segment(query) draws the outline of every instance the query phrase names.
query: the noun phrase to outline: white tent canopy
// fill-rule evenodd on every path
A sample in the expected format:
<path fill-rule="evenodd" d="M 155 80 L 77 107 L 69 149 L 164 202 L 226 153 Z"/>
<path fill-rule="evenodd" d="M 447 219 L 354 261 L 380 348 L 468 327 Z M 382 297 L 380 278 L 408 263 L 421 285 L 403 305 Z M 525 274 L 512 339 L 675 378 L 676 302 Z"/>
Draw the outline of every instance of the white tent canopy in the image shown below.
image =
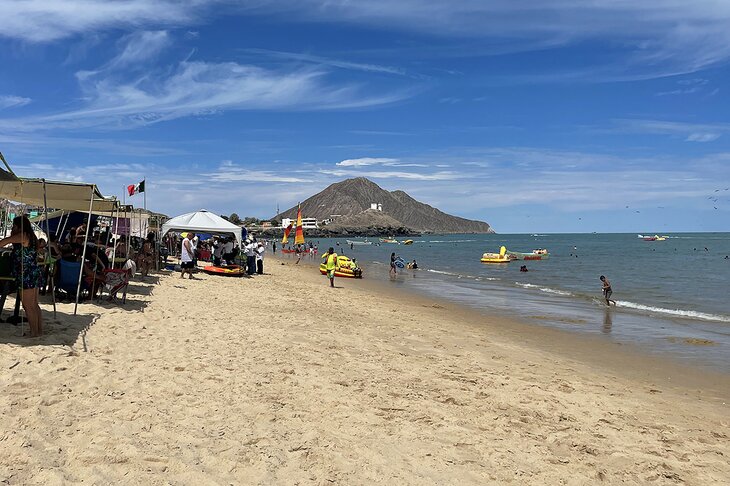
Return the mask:
<path fill-rule="evenodd" d="M 242 228 L 230 222 L 215 214 L 203 209 L 198 211 L 181 215 L 173 218 L 164 223 L 162 227 L 162 236 L 166 235 L 168 232 L 176 230 L 181 231 L 187 231 L 217 234 L 233 234 L 236 239 L 240 244 L 242 240 Z"/>

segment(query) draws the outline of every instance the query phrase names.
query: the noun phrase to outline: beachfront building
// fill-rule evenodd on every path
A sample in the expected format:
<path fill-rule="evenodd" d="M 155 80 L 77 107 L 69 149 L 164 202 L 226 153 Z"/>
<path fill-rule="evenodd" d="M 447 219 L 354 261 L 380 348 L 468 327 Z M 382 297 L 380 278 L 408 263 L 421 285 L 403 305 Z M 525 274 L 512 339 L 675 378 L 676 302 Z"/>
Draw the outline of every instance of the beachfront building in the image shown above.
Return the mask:
<path fill-rule="evenodd" d="M 302 218 L 302 225 L 303 229 L 317 229 L 318 227 L 316 218 Z M 285 228 L 291 224 L 292 226 L 296 226 L 296 219 L 288 218 L 282 218 L 281 228 Z"/>

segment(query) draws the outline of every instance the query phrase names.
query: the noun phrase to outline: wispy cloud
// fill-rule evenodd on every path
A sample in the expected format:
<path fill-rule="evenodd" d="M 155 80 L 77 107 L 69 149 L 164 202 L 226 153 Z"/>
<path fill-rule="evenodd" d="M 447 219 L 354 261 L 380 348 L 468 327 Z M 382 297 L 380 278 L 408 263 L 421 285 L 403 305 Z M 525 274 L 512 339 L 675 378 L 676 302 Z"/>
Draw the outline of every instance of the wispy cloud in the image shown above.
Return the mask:
<path fill-rule="evenodd" d="M 384 93 L 370 93 L 366 86 L 352 82 L 335 82 L 330 80 L 326 70 L 306 68 L 274 70 L 233 62 L 211 62 L 187 60 L 169 66 L 152 63 L 171 42 L 166 31 L 136 33 L 125 38 L 118 53 L 98 69 L 76 73 L 83 95 L 82 107 L 63 112 L 23 118 L 0 120 L 0 129 L 20 131 L 56 128 L 129 128 L 189 116 L 210 115 L 229 110 L 324 110 L 355 109 L 397 102 L 412 95 L 407 88 Z"/>
<path fill-rule="evenodd" d="M 692 72 L 726 61 L 730 56 L 730 30 L 726 28 L 730 18 L 730 4 L 713 0 L 697 0 L 693 2 L 681 2 L 677 0 L 649 0 L 642 2 L 599 0 L 588 2 L 577 0 L 560 0 L 531 2 L 464 0 L 457 2 L 444 2 L 440 0 L 372 0 L 365 2 L 353 2 L 342 0 L 323 0 L 275 1 L 260 2 L 260 8 L 272 12 L 296 9 L 302 19 L 338 21 L 371 26 L 402 29 L 432 36 L 489 40 L 493 44 L 506 44 L 506 52 L 513 46 L 524 45 L 526 50 L 543 49 L 547 46 L 566 46 L 586 41 L 603 42 L 623 50 L 623 62 L 604 69 L 604 76 L 622 79 L 638 79 Z M 607 66 L 606 58 L 598 63 Z"/>
<path fill-rule="evenodd" d="M 421 75 L 409 74 L 406 70 L 401 68 L 377 64 L 356 62 L 325 57 L 304 53 L 287 52 L 253 48 L 242 49 L 242 52 L 270 57 L 288 61 L 296 61 L 345 69 L 379 73 L 391 74 L 401 76 L 422 77 Z"/>
<path fill-rule="evenodd" d="M 711 142 L 717 140 L 724 134 L 730 133 L 730 124 L 721 123 L 711 124 L 690 123 L 658 120 L 622 119 L 613 121 L 616 125 L 615 130 L 626 133 L 638 133 L 668 135 L 682 138 L 686 141 L 691 142 Z"/>
<path fill-rule="evenodd" d="M 10 108 L 14 107 L 18 107 L 26 105 L 32 101 L 30 98 L 23 97 L 10 95 L 0 95 L 0 109 Z"/>
<path fill-rule="evenodd" d="M 336 169 L 334 170 L 324 169 L 319 171 L 319 173 L 339 177 L 369 177 L 375 179 L 402 179 L 424 181 L 434 181 L 453 180 L 463 178 L 463 175 L 449 171 L 442 171 L 431 173 L 424 173 L 400 171 L 378 171 L 366 170 L 362 171 L 358 170 L 342 170 Z"/>
<path fill-rule="evenodd" d="M 239 183 L 260 183 L 264 182 L 273 183 L 302 183 L 311 182 L 310 179 L 294 176 L 284 173 L 278 173 L 271 171 L 256 170 L 235 164 L 231 161 L 224 161 L 220 166 L 209 175 L 210 180 L 217 182 L 224 183 L 234 182 Z"/>
<path fill-rule="evenodd" d="M 147 26 L 174 26 L 188 24 L 199 18 L 205 6 L 220 3 L 216 1 L 188 0 L 173 1 L 167 0 L 24 0 L 0 2 L 0 18 L 4 24 L 0 32 L 0 37 L 14 38 L 32 42 L 47 42 L 79 34 L 110 29 L 125 28 L 138 29 Z"/>
<path fill-rule="evenodd" d="M 389 158 L 367 158 L 350 159 L 346 159 L 335 164 L 338 166 L 349 167 L 356 167 L 376 165 L 392 165 L 400 161 L 399 159 Z"/>

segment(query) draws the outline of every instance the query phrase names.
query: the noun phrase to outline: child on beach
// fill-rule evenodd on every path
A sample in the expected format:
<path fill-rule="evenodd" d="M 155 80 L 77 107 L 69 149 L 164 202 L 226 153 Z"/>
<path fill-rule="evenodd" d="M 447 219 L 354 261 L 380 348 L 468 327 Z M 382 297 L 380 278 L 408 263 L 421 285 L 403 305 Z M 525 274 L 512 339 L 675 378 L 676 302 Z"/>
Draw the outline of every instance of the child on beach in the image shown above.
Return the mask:
<path fill-rule="evenodd" d="M 616 301 L 610 299 L 612 292 L 612 288 L 609 280 L 605 276 L 601 275 L 600 279 L 603 285 L 602 289 L 606 302 L 606 304 L 610 306 L 610 304 L 612 301 L 615 307 Z"/>

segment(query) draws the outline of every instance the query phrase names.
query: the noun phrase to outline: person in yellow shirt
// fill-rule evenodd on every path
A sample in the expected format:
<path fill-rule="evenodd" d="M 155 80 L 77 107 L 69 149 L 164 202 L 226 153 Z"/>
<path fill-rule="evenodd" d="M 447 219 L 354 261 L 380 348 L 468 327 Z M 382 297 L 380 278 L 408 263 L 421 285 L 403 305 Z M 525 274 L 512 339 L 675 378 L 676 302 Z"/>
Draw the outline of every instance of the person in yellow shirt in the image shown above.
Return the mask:
<path fill-rule="evenodd" d="M 334 252 L 334 248 L 330 247 L 326 253 L 322 257 L 325 261 L 325 266 L 330 283 L 331 287 L 334 287 L 334 282 L 335 272 L 337 264 L 338 255 Z"/>

